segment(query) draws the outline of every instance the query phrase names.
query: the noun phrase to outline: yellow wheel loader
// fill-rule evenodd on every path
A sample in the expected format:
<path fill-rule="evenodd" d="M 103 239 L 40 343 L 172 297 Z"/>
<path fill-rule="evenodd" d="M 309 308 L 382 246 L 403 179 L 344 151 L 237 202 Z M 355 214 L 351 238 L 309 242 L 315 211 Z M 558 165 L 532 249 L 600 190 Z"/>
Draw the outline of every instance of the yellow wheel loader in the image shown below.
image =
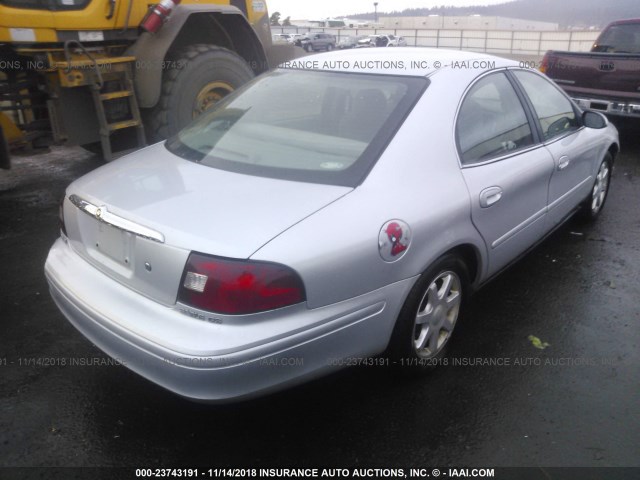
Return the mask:
<path fill-rule="evenodd" d="M 49 143 L 82 145 L 93 150 L 100 150 L 106 161 L 111 160 L 118 150 L 134 149 L 171 136 L 220 99 L 255 76 L 296 55 L 292 46 L 272 44 L 267 7 L 264 0 L 163 0 L 158 3 L 141 0 L 0 0 L 0 167 L 9 168 L 9 150 L 27 146 L 43 146 Z"/>

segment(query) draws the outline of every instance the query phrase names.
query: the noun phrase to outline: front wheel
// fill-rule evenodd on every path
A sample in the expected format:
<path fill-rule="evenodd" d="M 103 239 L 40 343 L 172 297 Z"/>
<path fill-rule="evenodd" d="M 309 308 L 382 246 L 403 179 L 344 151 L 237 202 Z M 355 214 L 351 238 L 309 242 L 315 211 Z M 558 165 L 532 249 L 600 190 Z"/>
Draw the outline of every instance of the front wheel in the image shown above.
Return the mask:
<path fill-rule="evenodd" d="M 610 180 L 613 158 L 611 154 L 607 152 L 599 167 L 590 195 L 585 200 L 583 204 L 581 213 L 582 219 L 588 222 L 593 221 L 599 216 L 603 208 L 609 192 Z"/>
<path fill-rule="evenodd" d="M 447 254 L 439 259 L 423 273 L 407 297 L 396 323 L 389 347 L 389 353 L 397 365 L 405 366 L 420 370 L 435 365 L 433 361 L 444 356 L 446 348 L 455 328 L 459 322 L 468 291 L 468 270 L 463 261 L 455 255 Z"/>

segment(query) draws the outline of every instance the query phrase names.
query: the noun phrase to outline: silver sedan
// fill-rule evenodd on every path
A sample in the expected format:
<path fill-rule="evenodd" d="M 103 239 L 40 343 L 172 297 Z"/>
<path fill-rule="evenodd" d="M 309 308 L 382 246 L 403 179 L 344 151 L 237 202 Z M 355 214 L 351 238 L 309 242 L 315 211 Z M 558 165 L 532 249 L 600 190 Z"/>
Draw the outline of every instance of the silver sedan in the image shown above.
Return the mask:
<path fill-rule="evenodd" d="M 262 394 L 313 378 L 349 364 L 365 362 L 421 369 L 441 358 L 472 293 L 577 212 L 588 221 L 597 218 L 606 202 L 611 169 L 619 148 L 617 131 L 601 114 L 581 110 L 546 77 L 510 61 L 474 53 L 416 48 L 355 50 L 306 57 L 304 64 L 289 64 L 257 78 L 207 112 L 174 137 L 99 168 L 68 186 L 61 209 L 61 235 L 51 249 L 45 267 L 53 298 L 68 320 L 100 349 L 144 377 L 180 395 L 203 401 L 227 401 Z"/>

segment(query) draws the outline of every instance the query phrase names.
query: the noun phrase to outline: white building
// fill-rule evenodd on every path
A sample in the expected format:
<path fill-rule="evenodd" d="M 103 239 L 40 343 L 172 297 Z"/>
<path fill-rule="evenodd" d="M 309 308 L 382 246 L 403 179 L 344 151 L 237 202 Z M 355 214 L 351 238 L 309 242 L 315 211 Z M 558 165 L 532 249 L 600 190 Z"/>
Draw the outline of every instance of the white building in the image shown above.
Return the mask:
<path fill-rule="evenodd" d="M 385 28 L 392 29 L 444 29 L 467 30 L 532 30 L 541 31 L 558 30 L 559 26 L 557 23 L 544 22 L 503 17 L 474 15 L 468 16 L 449 16 L 431 15 L 424 17 L 379 17 L 379 21 Z"/>
<path fill-rule="evenodd" d="M 291 20 L 292 26 L 315 28 L 383 28 L 384 24 L 381 22 L 375 23 L 372 21 L 350 19 L 345 17 L 343 18 L 330 18 L 318 20 Z"/>

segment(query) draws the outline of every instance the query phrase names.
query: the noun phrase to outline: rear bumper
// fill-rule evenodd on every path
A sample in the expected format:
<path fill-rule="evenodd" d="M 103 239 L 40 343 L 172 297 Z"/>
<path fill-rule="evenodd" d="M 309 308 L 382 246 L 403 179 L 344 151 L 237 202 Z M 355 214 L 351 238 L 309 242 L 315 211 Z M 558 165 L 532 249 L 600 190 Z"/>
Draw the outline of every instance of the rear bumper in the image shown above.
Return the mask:
<path fill-rule="evenodd" d="M 610 100 L 571 95 L 572 99 L 583 109 L 589 109 L 599 111 L 606 114 L 636 118 L 640 118 L 640 101 L 632 102 L 628 101 Z"/>
<path fill-rule="evenodd" d="M 397 314 L 415 279 L 408 279 L 344 302 L 312 310 L 300 305 L 281 310 L 277 318 L 271 311 L 264 321 L 256 316 L 225 318 L 218 324 L 211 324 L 187 316 L 176 307 L 166 307 L 136 293 L 107 277 L 78 256 L 66 242 L 59 238 L 53 246 L 47 259 L 45 270 L 53 299 L 67 319 L 85 336 L 99 348 L 125 366 L 151 381 L 179 395 L 200 401 L 223 402 L 260 395 L 292 385 L 329 372 L 343 364 L 342 359 L 375 355 L 386 348 Z M 221 340 L 227 338 L 235 347 L 226 351 L 221 347 Z M 245 345 L 237 344 L 238 337 L 249 339 Z M 282 333 L 283 324 L 291 329 Z M 153 329 L 145 329 L 145 325 L 156 325 Z M 199 345 L 200 351 L 194 351 L 194 345 Z"/>
<path fill-rule="evenodd" d="M 583 109 L 595 110 L 610 115 L 629 117 L 640 118 L 640 94 L 633 92 L 581 87 L 576 84 L 576 80 L 557 78 L 554 72 L 547 71 L 547 75 L 555 82 Z"/>

